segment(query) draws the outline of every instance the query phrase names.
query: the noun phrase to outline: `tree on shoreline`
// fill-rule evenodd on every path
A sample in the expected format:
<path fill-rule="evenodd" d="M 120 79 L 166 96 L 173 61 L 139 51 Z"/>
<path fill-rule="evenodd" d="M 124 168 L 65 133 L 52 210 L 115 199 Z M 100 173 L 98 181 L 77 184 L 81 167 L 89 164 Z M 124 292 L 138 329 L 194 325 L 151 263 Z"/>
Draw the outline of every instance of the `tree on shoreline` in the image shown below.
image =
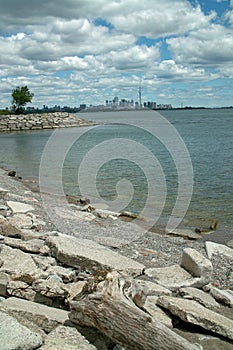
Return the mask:
<path fill-rule="evenodd" d="M 19 114 L 24 113 L 25 109 L 25 105 L 31 101 L 34 95 L 35 94 L 31 93 L 27 86 L 25 86 L 19 87 L 19 86 L 12 90 L 12 110 L 13 110 L 15 114 Z"/>

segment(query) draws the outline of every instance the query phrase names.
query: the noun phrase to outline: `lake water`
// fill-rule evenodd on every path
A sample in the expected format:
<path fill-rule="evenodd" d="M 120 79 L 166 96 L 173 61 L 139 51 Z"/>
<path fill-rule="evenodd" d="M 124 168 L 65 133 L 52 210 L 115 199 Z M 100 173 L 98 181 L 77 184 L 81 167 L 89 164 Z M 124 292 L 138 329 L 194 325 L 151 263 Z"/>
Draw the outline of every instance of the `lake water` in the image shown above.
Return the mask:
<path fill-rule="evenodd" d="M 38 179 L 41 174 L 43 190 L 61 193 L 61 184 L 65 194 L 76 195 L 81 194 L 91 198 L 94 203 L 102 203 L 107 208 L 115 210 L 128 210 L 147 216 L 154 216 L 159 224 L 165 224 L 170 217 L 180 220 L 182 226 L 207 226 L 214 220 L 218 220 L 222 229 L 233 232 L 233 125 L 233 109 L 221 109 L 207 110 L 183 110 L 161 111 L 160 114 L 154 111 L 139 111 L 84 113 L 78 114 L 78 117 L 98 121 L 103 124 L 96 127 L 38 131 L 4 134 L 0 134 L 0 161 L 4 167 L 15 170 L 25 179 Z"/>

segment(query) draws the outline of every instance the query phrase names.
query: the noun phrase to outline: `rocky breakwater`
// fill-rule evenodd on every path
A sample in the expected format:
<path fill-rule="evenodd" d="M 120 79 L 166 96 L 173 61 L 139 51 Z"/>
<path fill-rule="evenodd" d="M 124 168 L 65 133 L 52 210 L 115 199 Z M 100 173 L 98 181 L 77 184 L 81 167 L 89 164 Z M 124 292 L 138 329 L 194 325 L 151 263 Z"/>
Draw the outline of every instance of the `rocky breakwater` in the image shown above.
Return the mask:
<path fill-rule="evenodd" d="M 19 349 L 64 350 L 80 349 L 85 350 L 190 350 L 215 350 L 232 350 L 233 330 L 233 293 L 231 289 L 224 290 L 216 287 L 212 280 L 213 272 L 212 256 L 219 254 L 223 263 L 226 258 L 233 262 L 233 249 L 219 245 L 206 243 L 206 255 L 190 247 L 181 248 L 181 259 L 179 264 L 168 263 L 159 268 L 154 260 L 154 267 L 148 267 L 143 263 L 119 253 L 121 248 L 112 249 L 89 239 L 78 238 L 54 230 L 51 224 L 45 216 L 41 216 L 42 211 L 39 193 L 31 192 L 20 183 L 2 173 L 0 193 L 0 336 L 1 350 Z M 87 214 L 77 205 L 77 211 L 86 215 L 79 217 L 82 221 Z M 103 223 L 108 220 L 106 211 L 101 219 Z M 174 237 L 173 245 L 178 243 Z M 232 280 L 232 274 L 227 277 Z"/>
<path fill-rule="evenodd" d="M 8 115 L 0 116 L 0 132 L 24 131 L 31 130 L 51 129 L 60 128 L 74 127 L 95 125 L 96 123 L 89 121 L 84 120 L 77 117 L 71 114 L 63 112 L 57 112 L 53 113 L 30 114 L 16 115 Z"/>

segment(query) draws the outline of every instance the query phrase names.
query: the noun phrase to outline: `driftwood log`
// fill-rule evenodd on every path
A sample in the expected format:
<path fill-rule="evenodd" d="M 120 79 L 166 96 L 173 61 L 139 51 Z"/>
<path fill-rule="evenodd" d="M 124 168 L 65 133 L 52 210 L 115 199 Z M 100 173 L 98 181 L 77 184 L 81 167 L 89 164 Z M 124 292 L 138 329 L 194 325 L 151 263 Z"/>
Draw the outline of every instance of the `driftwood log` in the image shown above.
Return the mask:
<path fill-rule="evenodd" d="M 201 350 L 200 346 L 196 344 L 192 344 L 185 339 L 178 335 L 161 323 L 153 318 L 141 309 L 146 299 L 145 294 L 141 286 L 137 285 L 135 280 L 128 280 L 117 272 L 111 272 L 106 275 L 105 280 L 97 284 L 92 281 L 92 285 L 84 288 L 84 292 L 77 296 L 71 303 L 71 311 L 69 315 L 71 321 L 80 325 L 94 327 L 114 341 L 124 347 L 125 350 Z"/>

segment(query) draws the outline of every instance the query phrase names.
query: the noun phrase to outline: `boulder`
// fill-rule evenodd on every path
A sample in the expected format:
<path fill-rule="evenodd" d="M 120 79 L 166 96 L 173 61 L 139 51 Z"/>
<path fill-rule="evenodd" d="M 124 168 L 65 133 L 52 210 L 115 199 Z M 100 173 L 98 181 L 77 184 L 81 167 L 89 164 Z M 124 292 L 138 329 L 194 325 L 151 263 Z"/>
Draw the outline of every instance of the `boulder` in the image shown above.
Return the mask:
<path fill-rule="evenodd" d="M 96 350 L 96 347 L 91 344 L 81 335 L 76 328 L 63 326 L 59 326 L 51 332 L 46 338 L 45 340 L 45 344 L 39 349 L 42 350 L 78 350 L 76 349 L 85 350 Z"/>
<path fill-rule="evenodd" d="M 19 323 L 16 319 L 10 316 L 5 313 L 0 311 L 0 344 L 1 350 L 18 350 L 22 349 L 25 350 L 29 350 L 38 349 L 38 347 L 42 345 L 43 342 L 41 336 L 38 334 L 33 332 L 24 326 Z"/>
<path fill-rule="evenodd" d="M 183 298 L 192 299 L 198 302 L 204 306 L 210 309 L 218 309 L 220 306 L 210 294 L 206 293 L 203 291 L 196 288 L 191 287 L 187 287 L 185 288 L 181 288 L 179 291 L 180 294 Z"/>
<path fill-rule="evenodd" d="M 124 271 L 131 274 L 136 275 L 140 275 L 144 269 L 143 265 L 133 260 L 126 257 L 122 256 L 115 252 L 93 241 L 86 239 L 79 239 L 66 235 L 61 234 L 60 236 L 54 237 L 49 237 L 46 241 L 46 243 L 49 247 L 51 251 L 52 256 L 61 262 L 69 266 L 76 267 L 84 267 L 91 272 L 107 269 L 108 270 L 115 270 Z"/>
<path fill-rule="evenodd" d="M 183 251 L 181 266 L 193 276 L 195 277 L 199 277 L 200 278 L 199 282 L 194 286 L 200 288 L 205 285 L 209 283 L 211 279 L 213 271 L 213 267 L 211 261 L 206 258 L 201 254 L 195 250 L 191 248 L 185 248 Z"/>
<path fill-rule="evenodd" d="M 213 311 L 208 309 L 201 305 L 197 302 L 193 300 L 189 300 L 178 298 L 166 296 L 160 296 L 157 302 L 157 305 L 169 310 L 172 314 L 178 317 L 182 320 L 189 323 L 197 325 L 205 329 L 213 332 L 230 339 L 233 340 L 233 320 L 227 318 Z"/>
<path fill-rule="evenodd" d="M 69 320 L 67 311 L 54 308 L 41 304 L 39 304 L 34 302 L 16 298 L 12 297 L 7 299 L 0 303 L 0 311 L 3 311 L 17 318 L 17 319 L 24 318 L 29 319 L 38 326 L 46 332 L 49 333 L 59 325 L 64 325 Z"/>

